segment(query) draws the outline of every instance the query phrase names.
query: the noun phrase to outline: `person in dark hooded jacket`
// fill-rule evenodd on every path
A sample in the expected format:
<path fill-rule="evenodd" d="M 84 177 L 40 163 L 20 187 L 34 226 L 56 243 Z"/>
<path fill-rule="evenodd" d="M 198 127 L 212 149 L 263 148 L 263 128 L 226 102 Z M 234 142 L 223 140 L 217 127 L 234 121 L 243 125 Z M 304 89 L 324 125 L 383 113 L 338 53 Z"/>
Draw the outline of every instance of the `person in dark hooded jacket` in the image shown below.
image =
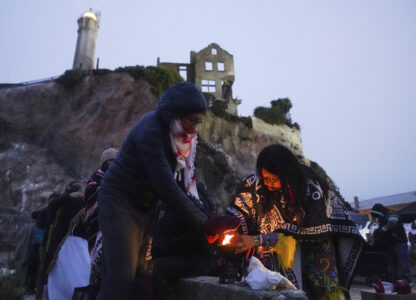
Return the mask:
<path fill-rule="evenodd" d="M 150 212 L 160 198 L 190 225 L 202 231 L 208 216 L 190 198 L 187 193 L 195 194 L 196 186 L 192 163 L 196 142 L 196 125 L 202 122 L 203 113 L 207 110 L 206 100 L 195 85 L 188 83 L 176 83 L 163 94 L 155 110 L 144 115 L 133 127 L 125 140 L 117 157 L 103 178 L 98 198 L 99 222 L 103 237 L 103 265 L 102 284 L 97 300 L 116 299 L 151 299 L 151 285 L 148 281 L 151 268 L 146 253 L 148 249 L 148 237 Z M 184 183 L 185 191 L 178 185 L 178 180 Z"/>
<path fill-rule="evenodd" d="M 394 263 L 397 267 L 397 279 L 405 279 L 409 282 L 411 281 L 410 274 L 410 270 L 411 266 L 407 249 L 407 241 L 408 241 L 403 224 L 398 215 L 397 215 L 386 207 L 379 203 L 376 203 L 372 208 L 370 212 L 373 219 L 378 221 L 378 228 L 373 232 L 374 242 L 374 248 L 385 251 L 397 259 Z"/>

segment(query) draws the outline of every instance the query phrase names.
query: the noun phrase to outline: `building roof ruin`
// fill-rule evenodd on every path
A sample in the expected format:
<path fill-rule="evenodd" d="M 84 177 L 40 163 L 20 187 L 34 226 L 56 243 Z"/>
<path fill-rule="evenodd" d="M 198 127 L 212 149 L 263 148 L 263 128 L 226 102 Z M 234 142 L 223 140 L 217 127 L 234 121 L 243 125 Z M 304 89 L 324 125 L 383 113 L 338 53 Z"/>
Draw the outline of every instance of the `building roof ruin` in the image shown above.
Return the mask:
<path fill-rule="evenodd" d="M 157 60 L 157 67 L 161 66 L 178 72 L 183 77 L 185 81 L 192 83 L 199 87 L 202 92 L 212 95 L 208 101 L 211 102 L 218 100 L 225 102 L 227 107 L 226 111 L 233 115 L 237 115 L 237 106 L 241 104 L 241 100 L 233 98 L 232 91 L 232 86 L 235 80 L 233 55 L 228 52 L 215 43 L 211 43 L 205 48 L 198 52 L 192 51 L 190 53 L 190 63 L 183 63 L 161 62 L 159 57 Z"/>

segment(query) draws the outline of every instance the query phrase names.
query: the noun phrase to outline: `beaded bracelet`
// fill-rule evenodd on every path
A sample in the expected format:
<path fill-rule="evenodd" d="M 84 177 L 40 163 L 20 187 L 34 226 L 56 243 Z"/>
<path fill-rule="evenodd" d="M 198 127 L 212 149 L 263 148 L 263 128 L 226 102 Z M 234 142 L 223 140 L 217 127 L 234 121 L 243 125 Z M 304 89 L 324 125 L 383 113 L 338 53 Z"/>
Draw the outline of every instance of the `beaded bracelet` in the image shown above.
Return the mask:
<path fill-rule="evenodd" d="M 260 245 L 260 240 L 259 236 L 253 236 L 253 239 L 255 246 L 260 246 L 261 244 Z"/>

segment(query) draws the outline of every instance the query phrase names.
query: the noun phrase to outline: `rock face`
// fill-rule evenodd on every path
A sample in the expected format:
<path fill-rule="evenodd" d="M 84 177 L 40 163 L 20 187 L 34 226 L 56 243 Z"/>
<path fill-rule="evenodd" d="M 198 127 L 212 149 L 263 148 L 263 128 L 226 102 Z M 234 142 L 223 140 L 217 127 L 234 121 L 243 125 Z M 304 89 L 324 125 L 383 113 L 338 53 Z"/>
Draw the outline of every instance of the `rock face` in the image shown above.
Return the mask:
<path fill-rule="evenodd" d="M 155 108 L 158 100 L 153 94 L 148 81 L 135 79 L 126 73 L 110 73 L 105 75 L 86 76 L 78 85 L 68 88 L 55 81 L 50 81 L 26 86 L 6 87 L 0 89 L 0 207 L 11 208 L 14 212 L 30 221 L 30 213 L 46 204 L 48 197 L 52 191 L 62 192 L 65 186 L 72 180 L 77 179 L 85 181 L 98 166 L 99 157 L 102 151 L 109 147 L 119 148 L 134 123 L 145 113 Z M 196 159 L 197 177 L 206 183 L 208 193 L 216 200 L 221 211 L 229 201 L 234 191 L 236 183 L 254 170 L 256 157 L 263 147 L 272 143 L 282 143 L 290 147 L 297 155 L 303 155 L 299 136 L 288 141 L 288 135 L 296 136 L 296 132 L 288 132 L 293 129 L 279 128 L 289 133 L 285 135 L 279 135 L 248 128 L 243 123 L 228 121 L 209 112 L 199 130 L 200 139 Z M 3 236 L 0 228 L 0 241 Z"/>
<path fill-rule="evenodd" d="M 61 191 L 71 179 L 86 179 L 98 166 L 99 157 L 102 151 L 109 147 L 119 147 L 133 124 L 146 112 L 154 108 L 157 102 L 150 90 L 149 84 L 145 81 L 138 81 L 124 73 L 114 73 L 104 76 L 88 76 L 76 87 L 69 89 L 54 81 L 27 86 L 0 90 L 0 134 L 2 138 L 0 144 L 0 172 L 2 176 L 0 196 L 0 205 L 9 206 L 13 200 L 13 207 L 22 206 L 24 186 L 38 196 L 44 192 Z M 22 212 L 33 211 L 34 196 Z"/>
<path fill-rule="evenodd" d="M 240 122 L 233 122 L 217 117 L 209 111 L 206 115 L 203 122 L 198 129 L 198 132 L 203 139 L 211 143 L 219 146 L 226 155 L 229 164 L 239 177 L 243 177 L 248 175 L 255 170 L 255 164 L 257 156 L 262 149 L 266 146 L 275 143 L 283 144 L 294 152 L 298 156 L 303 158 L 301 141 L 299 131 L 291 128 L 286 125 L 277 126 L 267 124 L 259 119 L 252 117 L 254 129 L 249 128 Z M 262 126 L 257 125 L 262 123 Z"/>
<path fill-rule="evenodd" d="M 201 165 L 199 177 L 206 180 L 209 190 L 219 203 L 221 208 L 225 206 L 234 192 L 236 183 L 237 182 L 255 171 L 255 165 L 257 156 L 262 149 L 266 146 L 275 143 L 282 144 L 291 149 L 296 155 L 305 160 L 303 156 L 300 135 L 299 131 L 291 128 L 285 125 L 279 126 L 266 124 L 262 121 L 253 117 L 253 128 L 249 128 L 241 122 L 234 122 L 218 117 L 210 111 L 208 111 L 203 122 L 197 130 L 202 140 L 207 141 L 211 148 L 216 151 L 216 159 L 211 155 L 201 155 L 197 161 Z M 214 169 L 220 172 L 215 177 L 211 176 L 207 179 L 204 175 L 208 172 L 213 172 Z M 263 126 L 259 130 L 254 127 L 263 122 Z M 211 166 L 207 165 L 206 156 L 209 161 L 213 160 Z M 226 163 L 219 157 L 221 156 L 225 157 Z M 215 182 L 218 184 L 210 184 Z"/>

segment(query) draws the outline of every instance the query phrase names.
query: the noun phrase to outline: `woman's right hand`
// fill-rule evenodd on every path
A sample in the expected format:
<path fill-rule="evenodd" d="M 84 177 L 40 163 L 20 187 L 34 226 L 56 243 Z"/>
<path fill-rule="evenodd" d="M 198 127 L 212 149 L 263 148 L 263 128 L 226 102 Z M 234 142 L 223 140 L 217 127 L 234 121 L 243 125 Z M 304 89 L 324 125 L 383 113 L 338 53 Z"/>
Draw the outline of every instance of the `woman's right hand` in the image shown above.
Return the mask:
<path fill-rule="evenodd" d="M 236 235 L 231 239 L 229 247 L 233 249 L 234 249 L 235 253 L 238 254 L 243 252 L 251 248 L 253 248 L 257 245 L 255 245 L 254 236 L 246 235 Z"/>

